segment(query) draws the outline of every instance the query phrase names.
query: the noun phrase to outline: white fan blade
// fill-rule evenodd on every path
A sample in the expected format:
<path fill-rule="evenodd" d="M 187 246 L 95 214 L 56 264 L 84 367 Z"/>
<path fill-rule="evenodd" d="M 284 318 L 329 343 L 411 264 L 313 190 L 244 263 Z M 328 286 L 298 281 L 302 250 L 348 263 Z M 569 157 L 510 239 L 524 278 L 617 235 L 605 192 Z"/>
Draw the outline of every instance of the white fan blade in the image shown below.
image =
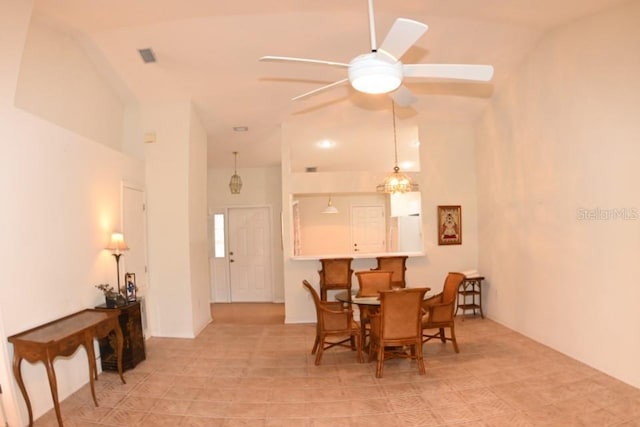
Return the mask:
<path fill-rule="evenodd" d="M 396 104 L 402 107 L 407 107 L 417 101 L 417 97 L 405 86 L 401 85 L 398 89 L 388 94 Z"/>
<path fill-rule="evenodd" d="M 404 64 L 403 69 L 405 77 L 445 78 L 446 79 L 457 79 L 479 81 L 488 81 L 492 78 L 494 70 L 492 66 L 488 65 L 451 64 L 450 64 Z"/>
<path fill-rule="evenodd" d="M 290 62 L 311 63 L 325 65 L 344 67 L 348 67 L 350 64 L 331 61 L 310 59 L 302 58 L 289 57 L 277 56 L 264 56 L 258 59 L 261 61 L 273 61 Z"/>
<path fill-rule="evenodd" d="M 427 31 L 428 27 L 426 24 L 416 21 L 404 18 L 398 18 L 394 23 L 379 49 L 384 51 L 389 54 L 397 60 L 399 60 L 410 47 Z"/>
<path fill-rule="evenodd" d="M 315 94 L 329 89 L 343 84 L 349 81 L 349 80 L 350 79 L 347 78 L 340 80 L 330 84 L 313 90 L 297 96 L 293 98 L 292 97 L 292 101 L 299 100 L 310 96 Z"/>

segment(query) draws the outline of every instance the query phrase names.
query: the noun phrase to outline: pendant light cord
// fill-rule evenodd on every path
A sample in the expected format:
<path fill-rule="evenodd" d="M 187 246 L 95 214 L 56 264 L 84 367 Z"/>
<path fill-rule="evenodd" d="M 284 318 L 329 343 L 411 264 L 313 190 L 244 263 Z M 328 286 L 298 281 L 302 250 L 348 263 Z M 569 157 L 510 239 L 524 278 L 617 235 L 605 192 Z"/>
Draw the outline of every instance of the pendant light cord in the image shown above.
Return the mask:
<path fill-rule="evenodd" d="M 395 158 L 394 169 L 398 167 L 398 160 L 397 147 L 396 126 L 395 105 L 394 101 L 392 99 L 392 105 L 393 125 L 394 146 L 394 160 Z"/>
<path fill-rule="evenodd" d="M 237 156 L 238 152 L 236 151 L 233 152 L 234 156 L 234 174 L 237 174 Z"/>

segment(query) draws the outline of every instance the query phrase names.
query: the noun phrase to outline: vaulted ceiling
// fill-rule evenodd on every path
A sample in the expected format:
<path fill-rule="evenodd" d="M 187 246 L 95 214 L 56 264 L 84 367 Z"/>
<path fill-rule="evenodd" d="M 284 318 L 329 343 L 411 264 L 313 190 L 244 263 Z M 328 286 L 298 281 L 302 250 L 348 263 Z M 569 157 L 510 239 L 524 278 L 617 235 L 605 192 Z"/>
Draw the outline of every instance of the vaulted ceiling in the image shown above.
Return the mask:
<path fill-rule="evenodd" d="M 124 102 L 146 102 L 190 98 L 208 134 L 210 167 L 233 167 L 232 151 L 240 151 L 239 166 L 256 167 L 280 164 L 280 126 L 284 123 L 342 123 L 355 112 L 358 118 L 371 112 L 370 128 L 391 110 L 387 95 L 363 95 L 345 85 L 299 101 L 291 101 L 292 97 L 346 77 L 346 70 L 322 65 L 258 62 L 258 58 L 265 55 L 293 56 L 347 62 L 370 49 L 367 0 L 254 0 L 232 1 L 191 0 L 35 0 L 35 14 L 78 40 L 120 93 Z M 451 63 L 492 64 L 495 69 L 493 81 L 484 84 L 434 80 L 417 82 L 406 79 L 405 83 L 419 99 L 410 108 L 400 109 L 398 116 L 427 121 L 461 122 L 475 120 L 544 34 L 563 24 L 612 6 L 621 0 L 374 0 L 375 20 L 378 43 L 382 40 L 396 18 L 403 17 L 427 23 L 430 28 L 402 58 L 403 63 Z M 155 64 L 144 64 L 137 51 L 143 48 L 152 48 L 157 58 Z M 234 132 L 236 126 L 248 126 L 248 132 Z"/>

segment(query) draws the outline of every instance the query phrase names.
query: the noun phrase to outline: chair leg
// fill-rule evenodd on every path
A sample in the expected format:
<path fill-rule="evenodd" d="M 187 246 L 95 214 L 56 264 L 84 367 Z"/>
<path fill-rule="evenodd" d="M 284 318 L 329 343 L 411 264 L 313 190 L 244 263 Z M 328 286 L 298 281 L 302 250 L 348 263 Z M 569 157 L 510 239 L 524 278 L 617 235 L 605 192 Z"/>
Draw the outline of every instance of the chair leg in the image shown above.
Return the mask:
<path fill-rule="evenodd" d="M 426 372 L 423 356 L 422 349 L 422 342 L 420 341 L 412 346 L 412 353 L 415 352 L 415 358 L 417 362 L 418 366 L 419 374 L 423 376 Z"/>
<path fill-rule="evenodd" d="M 319 335 L 316 334 L 316 335 L 313 347 L 311 354 L 313 355 L 316 354 L 317 349 L 318 350 L 320 339 Z"/>
<path fill-rule="evenodd" d="M 440 338 L 443 343 L 446 343 L 446 339 L 445 332 L 444 328 L 439 328 L 439 332 Z"/>
<path fill-rule="evenodd" d="M 319 344 L 315 360 L 315 365 L 320 365 L 324 349 L 324 342 L 326 337 L 322 334 L 319 338 Z"/>
<path fill-rule="evenodd" d="M 361 322 L 361 335 L 360 333 L 362 345 L 363 349 L 368 349 L 367 338 L 368 335 L 367 332 L 366 324 Z"/>
<path fill-rule="evenodd" d="M 360 339 L 359 330 L 358 332 L 355 336 L 351 336 L 353 340 L 355 338 L 357 348 L 358 358 L 358 362 L 360 363 L 364 363 L 361 338 Z"/>
<path fill-rule="evenodd" d="M 451 340 L 453 344 L 455 352 L 459 354 L 459 350 L 455 334 L 455 327 L 453 322 L 451 325 Z"/>
<path fill-rule="evenodd" d="M 384 351 L 385 349 L 381 342 L 378 346 L 377 356 L 376 375 L 377 378 L 381 378 L 383 377 L 384 355 Z"/>

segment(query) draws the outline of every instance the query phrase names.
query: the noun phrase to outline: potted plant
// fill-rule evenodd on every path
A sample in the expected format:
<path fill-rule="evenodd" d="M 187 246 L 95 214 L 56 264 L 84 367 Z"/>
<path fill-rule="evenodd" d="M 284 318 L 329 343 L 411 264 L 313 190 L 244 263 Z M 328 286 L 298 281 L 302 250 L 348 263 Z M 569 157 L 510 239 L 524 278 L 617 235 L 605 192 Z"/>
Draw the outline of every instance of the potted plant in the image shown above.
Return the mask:
<path fill-rule="evenodd" d="M 107 308 L 114 308 L 126 304 L 126 299 L 109 284 L 100 284 L 95 286 L 98 289 L 102 291 L 105 297 L 105 301 Z"/>

